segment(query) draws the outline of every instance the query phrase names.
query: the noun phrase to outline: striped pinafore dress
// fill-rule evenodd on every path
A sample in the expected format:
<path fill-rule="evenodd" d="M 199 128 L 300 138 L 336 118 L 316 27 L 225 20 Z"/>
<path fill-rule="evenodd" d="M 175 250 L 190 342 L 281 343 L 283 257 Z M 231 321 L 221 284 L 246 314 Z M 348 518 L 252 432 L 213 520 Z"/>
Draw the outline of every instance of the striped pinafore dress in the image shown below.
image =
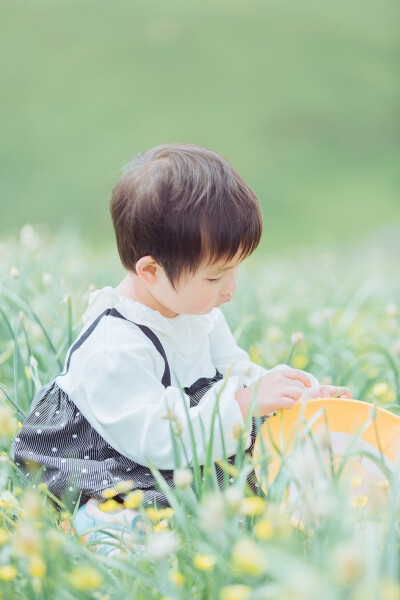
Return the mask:
<path fill-rule="evenodd" d="M 150 469 L 129 459 L 110 446 L 82 414 L 68 396 L 54 380 L 38 391 L 32 402 L 29 415 L 11 444 L 10 455 L 19 471 L 26 477 L 26 481 L 33 481 L 34 488 L 40 481 L 46 483 L 49 491 L 62 501 L 69 510 L 82 506 L 91 497 L 100 499 L 104 498 L 104 490 L 114 490 L 116 500 L 123 501 L 119 490 L 143 489 L 145 504 L 169 505 L 167 499 L 157 486 L 155 479 Z M 217 369 L 213 378 L 200 378 L 190 386 L 183 388 L 190 400 L 190 408 L 197 406 L 203 396 L 213 384 L 224 377 Z M 67 374 L 72 355 L 87 339 L 105 316 L 128 320 L 114 308 L 109 308 L 99 315 L 72 347 L 63 374 Z M 170 369 L 164 349 L 159 339 L 149 327 L 130 321 L 144 333 L 162 356 L 165 366 L 162 383 L 166 387 L 171 385 Z M 172 470 L 159 470 L 170 488 L 174 487 Z M 218 484 L 222 485 L 225 475 L 220 468 L 216 466 Z M 248 452 L 253 448 L 257 427 L 253 419 L 252 442 Z M 233 461 L 234 457 L 230 457 L 229 462 Z"/>

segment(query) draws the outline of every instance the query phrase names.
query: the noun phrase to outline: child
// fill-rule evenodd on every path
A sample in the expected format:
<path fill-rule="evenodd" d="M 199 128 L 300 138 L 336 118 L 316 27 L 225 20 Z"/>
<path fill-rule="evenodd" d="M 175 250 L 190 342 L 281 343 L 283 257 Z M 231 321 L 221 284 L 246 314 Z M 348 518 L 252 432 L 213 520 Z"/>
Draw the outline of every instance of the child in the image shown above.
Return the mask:
<path fill-rule="evenodd" d="M 254 395 L 256 399 L 255 412 L 262 416 L 280 408 L 290 408 L 307 393 L 315 398 L 342 390 L 334 386 L 320 386 L 312 375 L 281 364 L 269 371 L 251 362 L 247 353 L 237 345 L 219 306 L 230 300 L 236 288 L 239 265 L 258 245 L 262 230 L 261 212 L 256 195 L 225 158 L 206 148 L 183 144 L 167 144 L 141 154 L 130 165 L 112 192 L 111 209 L 119 254 L 127 275 L 116 288 L 108 287 L 92 293 L 80 336 L 68 351 L 64 371 L 40 391 L 34 398 L 29 416 L 12 444 L 11 456 L 28 478 L 34 465 L 44 467 L 42 476 L 51 492 L 73 508 L 82 492 L 75 524 L 78 531 L 108 520 L 122 524 L 126 515 L 130 522 L 138 516 L 133 509 L 124 509 L 118 517 L 99 511 L 99 504 L 104 497 L 121 491 L 121 487 L 144 490 L 144 502 L 166 504 L 166 497 L 156 488 L 149 464 L 158 469 L 173 488 L 174 457 L 170 430 L 172 417 L 190 466 L 193 456 L 184 401 L 188 410 L 194 434 L 199 463 L 204 464 L 217 394 L 224 439 L 217 419 L 214 432 L 213 459 L 233 455 L 237 450 L 237 442 L 232 432 L 243 424 Z M 248 432 L 247 447 L 251 449 L 255 429 Z"/>

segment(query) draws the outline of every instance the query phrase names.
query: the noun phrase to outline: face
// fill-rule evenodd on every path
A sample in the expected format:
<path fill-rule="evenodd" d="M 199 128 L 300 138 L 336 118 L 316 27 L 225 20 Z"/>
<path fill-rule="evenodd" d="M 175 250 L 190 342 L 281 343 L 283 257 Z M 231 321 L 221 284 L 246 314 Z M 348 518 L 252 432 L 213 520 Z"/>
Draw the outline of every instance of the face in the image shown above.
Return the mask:
<path fill-rule="evenodd" d="M 152 295 L 160 304 L 163 310 L 158 310 L 165 316 L 172 318 L 180 314 L 207 314 L 215 307 L 231 300 L 232 294 L 236 289 L 239 265 L 242 259 L 235 257 L 229 263 L 221 261 L 201 268 L 187 280 L 182 280 L 175 291 L 169 282 L 163 270 L 159 270 L 157 284 L 152 286 Z"/>

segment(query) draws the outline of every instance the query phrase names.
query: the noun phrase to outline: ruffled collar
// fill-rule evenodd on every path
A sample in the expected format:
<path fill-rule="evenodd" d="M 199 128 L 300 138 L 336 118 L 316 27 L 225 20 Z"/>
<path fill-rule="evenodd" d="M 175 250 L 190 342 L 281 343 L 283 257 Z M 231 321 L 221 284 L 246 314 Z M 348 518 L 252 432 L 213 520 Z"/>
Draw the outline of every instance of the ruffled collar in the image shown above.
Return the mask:
<path fill-rule="evenodd" d="M 205 340 L 213 326 L 219 309 L 215 308 L 209 313 L 204 315 L 197 315 L 181 314 L 174 318 L 169 318 L 141 303 L 117 294 L 114 288 L 107 286 L 90 294 L 88 307 L 82 317 L 83 324 L 91 322 L 108 308 L 114 308 L 129 320 L 147 326 L 156 332 L 162 334 L 171 344 L 175 346 L 185 355 L 193 354 Z"/>

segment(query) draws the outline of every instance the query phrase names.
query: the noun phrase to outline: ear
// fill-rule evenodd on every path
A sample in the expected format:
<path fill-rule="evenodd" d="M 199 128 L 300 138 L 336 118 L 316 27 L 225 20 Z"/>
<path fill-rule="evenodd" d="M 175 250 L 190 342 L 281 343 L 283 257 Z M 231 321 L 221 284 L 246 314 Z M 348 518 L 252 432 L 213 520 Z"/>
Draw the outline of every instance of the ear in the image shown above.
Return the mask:
<path fill-rule="evenodd" d="M 158 280 L 158 276 L 160 272 L 161 267 L 155 260 L 152 256 L 144 256 L 137 261 L 135 269 L 137 274 L 144 283 L 151 286 L 156 284 Z"/>

